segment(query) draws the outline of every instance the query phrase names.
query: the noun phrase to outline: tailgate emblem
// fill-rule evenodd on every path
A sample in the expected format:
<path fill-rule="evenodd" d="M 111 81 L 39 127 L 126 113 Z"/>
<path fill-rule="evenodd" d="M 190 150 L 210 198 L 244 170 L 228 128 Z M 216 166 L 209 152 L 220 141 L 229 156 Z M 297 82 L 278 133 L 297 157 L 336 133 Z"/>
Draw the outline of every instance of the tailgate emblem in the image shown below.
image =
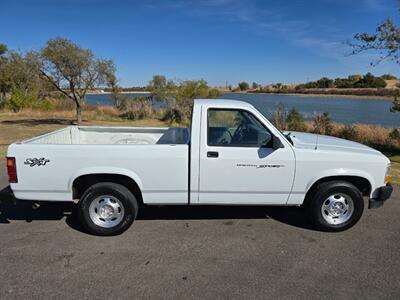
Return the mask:
<path fill-rule="evenodd" d="M 42 166 L 47 165 L 45 164 L 51 161 L 49 159 L 41 158 L 28 158 L 24 163 L 25 165 L 29 165 L 31 167 L 38 166 Z"/>

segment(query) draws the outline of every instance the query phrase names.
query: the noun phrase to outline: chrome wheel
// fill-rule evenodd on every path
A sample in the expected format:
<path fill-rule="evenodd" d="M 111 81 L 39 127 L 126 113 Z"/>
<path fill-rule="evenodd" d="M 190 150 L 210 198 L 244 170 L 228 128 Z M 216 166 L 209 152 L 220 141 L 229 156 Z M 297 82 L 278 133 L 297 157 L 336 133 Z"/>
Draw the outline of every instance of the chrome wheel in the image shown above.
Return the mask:
<path fill-rule="evenodd" d="M 327 223 L 335 225 L 339 225 L 344 223 L 348 221 L 352 217 L 354 210 L 354 204 L 352 198 L 346 194 L 338 193 L 339 194 L 334 194 L 328 197 L 323 203 L 321 208 L 321 212 L 324 219 Z"/>
<path fill-rule="evenodd" d="M 112 196 L 100 196 L 95 199 L 90 205 L 89 210 L 89 215 L 91 220 L 97 225 L 101 227 L 108 228 L 114 227 L 119 224 L 122 220 L 124 216 L 124 208 L 121 202 L 116 198 Z"/>

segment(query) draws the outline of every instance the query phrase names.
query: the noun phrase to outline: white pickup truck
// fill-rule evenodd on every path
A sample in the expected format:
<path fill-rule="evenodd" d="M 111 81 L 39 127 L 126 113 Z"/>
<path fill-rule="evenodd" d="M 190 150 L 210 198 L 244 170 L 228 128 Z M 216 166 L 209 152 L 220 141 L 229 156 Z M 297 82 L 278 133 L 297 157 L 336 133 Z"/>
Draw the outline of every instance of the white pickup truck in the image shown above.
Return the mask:
<path fill-rule="evenodd" d="M 143 205 L 266 205 L 304 206 L 312 222 L 322 230 L 338 231 L 350 228 L 360 219 L 364 208 L 364 197 L 368 197 L 370 208 L 379 207 L 392 194 L 392 186 L 388 183 L 390 163 L 388 159 L 378 151 L 357 143 L 332 137 L 307 133 L 279 131 L 258 111 L 248 103 L 226 99 L 216 100 L 194 100 L 191 128 L 144 128 L 72 126 L 34 138 L 12 144 L 8 149 L 7 165 L 11 189 L 17 199 L 41 201 L 73 201 L 78 203 L 81 221 L 89 232 L 99 235 L 112 235 L 121 233 L 127 229 L 136 218 L 139 207 Z"/>

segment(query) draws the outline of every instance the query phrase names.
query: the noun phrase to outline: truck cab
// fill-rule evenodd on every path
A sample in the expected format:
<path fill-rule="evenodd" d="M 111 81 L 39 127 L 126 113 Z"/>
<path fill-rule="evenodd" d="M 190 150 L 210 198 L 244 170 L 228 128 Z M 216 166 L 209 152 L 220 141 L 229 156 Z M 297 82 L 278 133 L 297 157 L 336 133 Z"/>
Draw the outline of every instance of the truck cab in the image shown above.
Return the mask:
<path fill-rule="evenodd" d="M 249 104 L 240 101 L 212 100 L 207 99 L 195 101 L 191 131 L 191 154 L 190 199 L 191 203 L 208 204 L 286 204 L 290 195 L 295 175 L 295 155 L 291 144 L 265 117 Z"/>

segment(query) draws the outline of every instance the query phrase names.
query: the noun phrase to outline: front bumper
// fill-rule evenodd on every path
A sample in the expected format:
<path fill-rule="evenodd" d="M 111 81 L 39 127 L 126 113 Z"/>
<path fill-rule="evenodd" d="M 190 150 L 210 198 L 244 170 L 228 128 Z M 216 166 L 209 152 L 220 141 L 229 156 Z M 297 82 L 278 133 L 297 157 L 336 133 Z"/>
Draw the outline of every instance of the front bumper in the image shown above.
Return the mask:
<path fill-rule="evenodd" d="M 385 186 L 378 188 L 378 190 L 375 197 L 369 199 L 369 209 L 378 208 L 382 206 L 383 206 L 384 202 L 389 199 L 393 191 L 393 188 L 389 182 L 386 186 Z"/>

